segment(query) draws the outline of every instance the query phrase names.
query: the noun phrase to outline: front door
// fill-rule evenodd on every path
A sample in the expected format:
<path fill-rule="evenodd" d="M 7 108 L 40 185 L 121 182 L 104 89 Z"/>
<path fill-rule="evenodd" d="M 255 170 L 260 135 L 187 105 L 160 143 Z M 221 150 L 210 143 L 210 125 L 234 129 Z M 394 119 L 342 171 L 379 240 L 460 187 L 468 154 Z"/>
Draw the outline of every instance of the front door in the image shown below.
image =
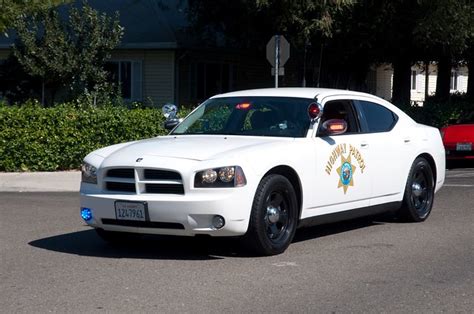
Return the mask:
<path fill-rule="evenodd" d="M 371 160 L 370 147 L 365 134 L 361 133 L 360 124 L 352 100 L 329 100 L 323 105 L 324 109 L 319 125 L 318 133 L 314 139 L 314 143 L 316 158 L 316 169 L 311 206 L 305 213 L 304 217 L 327 214 L 368 206 L 371 193 L 371 178 L 373 170 L 370 166 Z M 320 128 L 323 122 L 330 119 L 343 119 L 348 123 L 348 129 L 344 134 L 329 136 L 321 136 Z"/>

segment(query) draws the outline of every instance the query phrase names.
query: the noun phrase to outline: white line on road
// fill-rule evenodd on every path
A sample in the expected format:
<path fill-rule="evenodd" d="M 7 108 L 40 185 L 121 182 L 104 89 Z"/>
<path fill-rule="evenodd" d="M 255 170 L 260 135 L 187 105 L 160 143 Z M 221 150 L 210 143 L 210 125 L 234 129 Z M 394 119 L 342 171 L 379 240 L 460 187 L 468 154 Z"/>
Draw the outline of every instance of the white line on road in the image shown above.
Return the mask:
<path fill-rule="evenodd" d="M 464 184 L 445 184 L 442 186 L 449 187 L 474 187 L 474 185 Z"/>

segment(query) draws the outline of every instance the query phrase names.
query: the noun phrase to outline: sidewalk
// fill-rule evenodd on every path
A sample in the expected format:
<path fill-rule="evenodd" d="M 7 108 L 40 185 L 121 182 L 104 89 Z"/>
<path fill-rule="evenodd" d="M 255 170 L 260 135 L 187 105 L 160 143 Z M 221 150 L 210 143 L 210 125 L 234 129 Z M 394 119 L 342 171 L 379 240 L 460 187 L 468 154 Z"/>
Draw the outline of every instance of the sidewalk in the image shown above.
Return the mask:
<path fill-rule="evenodd" d="M 13 173 L 0 173 L 0 192 L 64 192 L 69 191 L 74 192 L 78 192 L 80 187 L 81 173 L 80 171 L 68 171 L 64 172 L 35 172 Z"/>

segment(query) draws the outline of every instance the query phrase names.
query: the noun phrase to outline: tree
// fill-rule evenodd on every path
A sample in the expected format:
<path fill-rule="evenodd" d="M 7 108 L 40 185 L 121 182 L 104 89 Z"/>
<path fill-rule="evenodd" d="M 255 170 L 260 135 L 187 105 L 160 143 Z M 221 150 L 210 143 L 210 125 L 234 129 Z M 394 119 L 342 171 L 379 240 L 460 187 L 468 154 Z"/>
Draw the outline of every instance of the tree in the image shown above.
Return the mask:
<path fill-rule="evenodd" d="M 467 66 L 469 75 L 468 80 L 467 92 L 467 96 L 470 100 L 474 101 L 474 3 L 472 3 L 470 7 L 470 11 L 471 21 L 470 25 L 471 25 L 470 35 L 468 41 L 468 48 L 464 51 L 463 56 L 463 60 Z"/>
<path fill-rule="evenodd" d="M 256 0 L 257 6 L 263 10 L 271 9 L 279 13 L 274 16 L 275 22 L 275 29 L 284 32 L 290 29 L 295 29 L 305 41 L 320 32 L 324 37 L 328 38 L 332 37 L 333 31 L 333 17 L 335 13 L 344 8 L 352 6 L 355 2 L 354 0 L 304 0 L 300 1 L 286 0 L 275 1 L 267 0 Z"/>
<path fill-rule="evenodd" d="M 1 7 L 0 14 L 0 33 L 6 33 L 7 29 L 13 26 L 15 20 L 20 17 L 29 15 L 35 12 L 45 10 L 58 5 L 63 4 L 69 1 L 65 0 L 50 0 L 46 1 L 42 0 L 0 0 Z"/>
<path fill-rule="evenodd" d="M 14 54 L 24 69 L 34 77 L 39 77 L 42 81 L 42 103 L 45 103 L 45 89 L 49 88 L 51 92 L 50 102 L 54 102 L 56 93 L 60 87 L 68 87 L 70 97 L 76 97 L 81 94 L 102 91 L 107 88 L 107 73 L 104 69 L 105 62 L 110 56 L 110 51 L 118 45 L 123 33 L 123 28 L 119 25 L 118 14 L 112 18 L 93 9 L 87 3 L 83 3 L 82 8 L 69 7 L 68 19 L 62 19 L 58 11 L 54 9 L 37 12 L 30 16 L 17 19 L 14 25 L 18 35 L 18 41 L 14 47 Z"/>
<path fill-rule="evenodd" d="M 438 70 L 436 92 L 436 96 L 442 99 L 447 99 L 450 95 L 450 86 L 451 70 L 454 64 L 461 59 L 461 55 L 466 49 L 468 45 L 468 41 L 473 31 L 472 26 L 473 22 L 472 5 L 470 0 L 419 0 L 421 4 L 423 14 L 419 20 L 414 30 L 414 37 L 421 50 L 438 62 Z"/>
<path fill-rule="evenodd" d="M 411 69 L 412 65 L 421 60 L 431 60 L 438 61 L 439 68 L 438 95 L 449 96 L 449 82 L 452 64 L 466 47 L 466 43 L 472 28 L 472 15 L 468 9 L 470 4 L 469 0 L 385 0 L 379 1 L 367 0 L 358 2 L 350 12 L 343 12 L 342 16 L 335 17 L 340 25 L 335 36 L 336 42 L 342 38 L 345 42 L 339 46 L 339 50 L 343 50 L 348 56 L 352 56 L 352 63 L 375 62 L 387 62 L 392 64 L 394 71 L 392 101 L 399 106 L 408 105 L 410 101 L 410 95 Z"/>
<path fill-rule="evenodd" d="M 467 97 L 470 99 L 474 101 L 474 35 L 469 46 L 465 53 L 466 59 L 465 59 L 467 67 L 468 67 L 468 74 Z"/>
<path fill-rule="evenodd" d="M 273 1 L 269 0 L 241 0 L 237 1 L 215 0 L 189 0 L 189 16 L 194 29 L 209 39 L 225 35 L 229 41 L 225 44 L 237 45 L 245 47 L 257 41 L 265 45 L 269 35 L 279 33 L 296 38 L 301 42 L 305 42 L 319 33 L 328 38 L 332 36 L 333 15 L 339 10 L 352 5 L 356 0 L 304 0 L 300 1 L 284 0 Z M 261 37 L 263 33 L 266 37 Z"/>
<path fill-rule="evenodd" d="M 209 44 L 244 49 L 262 54 L 269 38 L 276 34 L 283 34 L 291 42 L 293 61 L 300 55 L 303 60 L 306 54 L 302 52 L 308 50 L 308 55 L 317 55 L 323 42 L 334 34 L 334 16 L 340 11 L 351 6 L 356 1 L 352 0 L 305 0 L 301 1 L 281 0 L 240 0 L 236 1 L 218 0 L 189 0 L 189 8 L 188 13 L 194 33 L 199 36 Z"/>

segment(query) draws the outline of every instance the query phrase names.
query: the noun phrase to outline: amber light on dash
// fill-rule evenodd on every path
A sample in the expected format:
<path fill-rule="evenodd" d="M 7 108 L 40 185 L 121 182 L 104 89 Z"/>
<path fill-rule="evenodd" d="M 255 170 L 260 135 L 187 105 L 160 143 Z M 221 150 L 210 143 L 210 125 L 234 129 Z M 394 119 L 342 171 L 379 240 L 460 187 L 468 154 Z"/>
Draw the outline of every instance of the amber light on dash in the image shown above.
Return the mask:
<path fill-rule="evenodd" d="M 250 103 L 241 103 L 236 105 L 236 109 L 242 110 L 246 110 L 250 109 L 251 105 Z"/>

